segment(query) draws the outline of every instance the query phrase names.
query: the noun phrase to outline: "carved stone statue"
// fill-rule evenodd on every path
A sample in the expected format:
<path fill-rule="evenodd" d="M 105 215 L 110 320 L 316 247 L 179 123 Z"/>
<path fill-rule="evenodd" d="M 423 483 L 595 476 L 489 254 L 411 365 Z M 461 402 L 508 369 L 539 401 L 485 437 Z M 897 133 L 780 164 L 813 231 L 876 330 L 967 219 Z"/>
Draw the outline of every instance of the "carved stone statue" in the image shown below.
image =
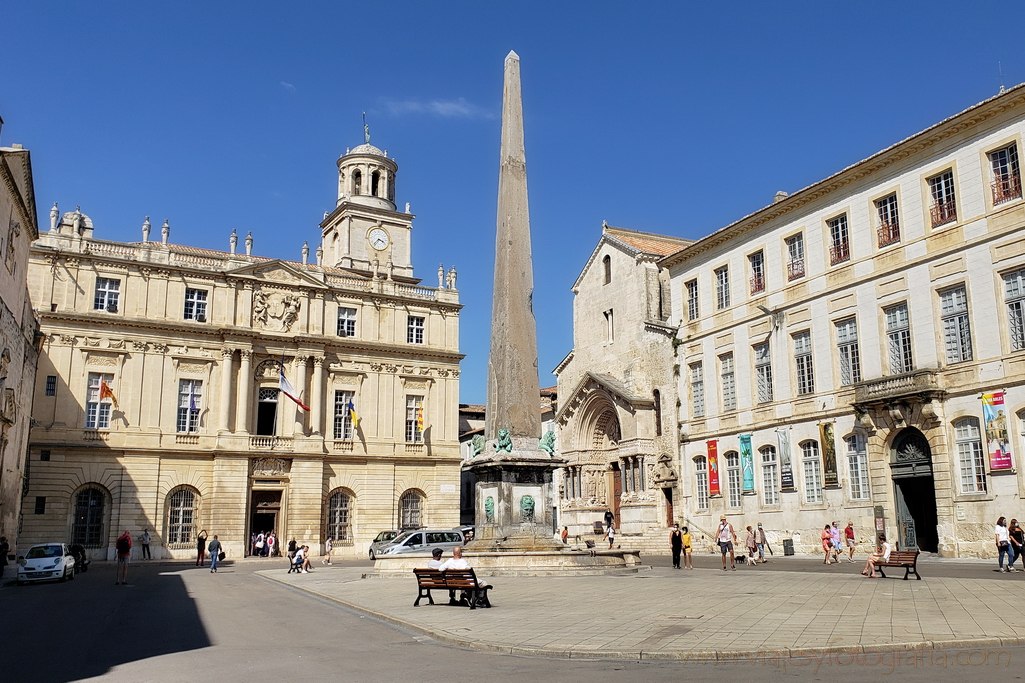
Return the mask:
<path fill-rule="evenodd" d="M 535 502 L 532 496 L 528 495 L 524 495 L 520 500 L 521 521 L 525 523 L 533 523 L 535 518 Z"/>
<path fill-rule="evenodd" d="M 504 428 L 499 428 L 497 435 L 497 440 L 495 446 L 496 452 L 512 452 L 513 446 L 509 430 Z"/>
<path fill-rule="evenodd" d="M 58 205 L 56 201 L 52 207 L 50 211 L 50 231 L 55 232 L 58 226 L 59 212 Z"/>
<path fill-rule="evenodd" d="M 238 238 L 237 231 L 234 227 L 229 237 L 229 245 L 231 254 L 235 254 L 237 246 Z"/>
<path fill-rule="evenodd" d="M 440 264 L 437 272 L 438 278 L 438 288 L 440 289 L 444 287 L 445 272 L 442 264 Z"/>
<path fill-rule="evenodd" d="M 284 308 L 282 316 L 282 326 L 285 331 L 289 331 L 291 326 L 297 321 L 301 303 L 297 296 L 287 296 L 284 301 Z"/>
<path fill-rule="evenodd" d="M 266 294 L 261 290 L 255 290 L 253 302 L 253 322 L 266 325 L 268 316 L 268 304 Z"/>
<path fill-rule="evenodd" d="M 151 231 L 151 224 L 149 216 L 145 216 L 142 226 L 142 241 L 148 244 Z"/>
<path fill-rule="evenodd" d="M 494 506 L 495 508 L 494 500 L 492 496 L 487 496 L 484 502 L 485 518 L 486 523 L 494 523 L 494 511 L 495 513 Z"/>
<path fill-rule="evenodd" d="M 554 431 L 548 431 L 541 437 L 539 444 L 539 449 L 547 453 L 551 456 L 555 456 L 555 435 Z"/>
<path fill-rule="evenodd" d="M 456 279 L 457 275 L 456 270 L 454 266 L 452 266 L 449 271 L 447 277 L 447 288 L 455 290 L 456 288 Z"/>
<path fill-rule="evenodd" d="M 473 456 L 479 456 L 484 450 L 486 441 L 482 434 L 477 434 L 471 438 L 471 450 Z"/>
<path fill-rule="evenodd" d="M 76 209 L 73 218 L 73 227 L 75 235 L 81 235 L 82 223 L 82 214 L 80 210 L 80 206 L 76 206 Z"/>

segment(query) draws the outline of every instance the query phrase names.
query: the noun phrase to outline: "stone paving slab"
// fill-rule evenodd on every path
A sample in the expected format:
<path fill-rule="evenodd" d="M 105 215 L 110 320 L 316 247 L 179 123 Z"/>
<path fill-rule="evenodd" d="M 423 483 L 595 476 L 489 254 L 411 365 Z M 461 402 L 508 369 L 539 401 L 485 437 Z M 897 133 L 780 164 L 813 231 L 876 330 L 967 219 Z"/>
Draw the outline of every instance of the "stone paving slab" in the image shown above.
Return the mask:
<path fill-rule="evenodd" d="M 923 580 L 867 579 L 852 573 L 699 569 L 690 570 L 651 569 L 630 575 L 553 577 L 498 577 L 491 581 L 495 586 L 490 594 L 494 609 L 472 609 L 446 606 L 447 595 L 434 596 L 438 604 L 412 607 L 417 594 L 415 577 L 372 578 L 361 568 L 324 567 L 300 576 L 281 569 L 259 571 L 259 575 L 454 644 L 495 652 L 573 658 L 712 660 L 814 656 L 827 654 L 899 651 L 953 647 L 995 647 L 1025 644 L 1025 614 L 1008 607 L 1008 585 L 999 574 L 975 579 L 929 578 Z"/>

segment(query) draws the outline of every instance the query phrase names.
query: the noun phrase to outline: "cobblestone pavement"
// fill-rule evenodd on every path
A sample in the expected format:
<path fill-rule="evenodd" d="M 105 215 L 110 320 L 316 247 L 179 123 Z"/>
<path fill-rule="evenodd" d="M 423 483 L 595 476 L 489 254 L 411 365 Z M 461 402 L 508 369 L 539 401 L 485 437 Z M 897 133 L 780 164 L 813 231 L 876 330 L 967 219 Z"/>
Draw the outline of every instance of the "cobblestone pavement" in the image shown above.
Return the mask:
<path fill-rule="evenodd" d="M 901 580 L 904 571 L 893 571 L 897 578 L 867 579 L 857 573 L 860 564 L 831 569 L 805 562 L 805 570 L 771 571 L 763 566 L 726 571 L 706 565 L 690 571 L 658 567 L 626 575 L 558 577 L 496 577 L 491 595 L 494 608 L 473 610 L 446 606 L 447 596 L 435 596 L 438 605 L 413 607 L 417 592 L 414 576 L 385 578 L 368 576 L 369 567 L 318 567 L 310 574 L 287 574 L 285 569 L 261 570 L 257 574 L 398 624 L 420 630 L 440 640 L 488 651 L 566 657 L 695 660 L 810 656 L 829 653 L 879 652 L 957 647 L 995 647 L 1025 643 L 1025 614 L 1010 607 L 1008 582 L 1022 579 L 1022 575 L 995 574 L 979 563 L 963 565 L 965 577 L 932 576 L 923 568 L 924 580 Z"/>

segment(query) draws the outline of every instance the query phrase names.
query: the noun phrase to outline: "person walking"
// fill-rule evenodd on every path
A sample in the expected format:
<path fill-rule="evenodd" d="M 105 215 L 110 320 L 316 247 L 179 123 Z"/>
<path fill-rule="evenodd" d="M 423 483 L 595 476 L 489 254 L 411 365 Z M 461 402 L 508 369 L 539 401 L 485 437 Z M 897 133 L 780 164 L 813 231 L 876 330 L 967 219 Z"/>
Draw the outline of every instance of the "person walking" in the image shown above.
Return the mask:
<path fill-rule="evenodd" d="M 1012 519 L 1008 527 L 1010 558 L 1007 566 L 1013 571 L 1025 571 L 1025 557 L 1022 561 L 1023 569 L 1017 569 L 1014 566 L 1015 561 L 1021 556 L 1025 547 L 1025 532 L 1019 524 L 1017 519 Z"/>
<path fill-rule="evenodd" d="M 853 557 L 856 545 L 855 533 L 853 521 L 849 521 L 844 531 L 845 541 L 848 551 L 848 556 L 849 562 L 854 563 Z"/>
<path fill-rule="evenodd" d="M 757 542 L 755 533 L 751 525 L 747 525 L 746 530 L 745 544 L 747 552 L 747 563 L 752 566 L 756 564 L 757 548 Z"/>
<path fill-rule="evenodd" d="M 256 550 L 255 555 L 258 556 L 263 556 L 265 551 L 265 536 L 262 531 L 257 534 L 256 539 L 255 546 Z"/>
<path fill-rule="evenodd" d="M 831 525 L 827 523 L 820 535 L 821 545 L 824 552 L 824 564 L 828 565 L 831 564 L 831 560 L 830 556 L 833 548 L 832 544 L 831 531 L 830 533 Z"/>
<path fill-rule="evenodd" d="M 324 546 L 326 551 L 322 560 L 322 564 L 327 565 L 331 565 L 331 555 L 333 548 L 333 539 L 330 537 L 328 537 L 325 542 Z"/>
<path fill-rule="evenodd" d="M 680 530 L 679 524 L 674 524 L 674 525 L 669 537 L 673 563 L 673 567 L 677 569 L 681 569 L 681 556 L 683 548 L 683 536 Z"/>
<path fill-rule="evenodd" d="M 726 515 L 721 515 L 716 537 L 720 548 L 722 560 L 722 566 L 723 572 L 727 570 L 726 559 L 727 553 L 729 556 L 731 570 L 736 570 L 735 563 L 734 544 L 737 540 L 737 536 L 734 528 L 728 521 Z"/>
<path fill-rule="evenodd" d="M 563 544 L 568 544 L 568 536 L 569 534 L 567 526 L 564 526 L 561 532 L 560 536 Z"/>
<path fill-rule="evenodd" d="M 222 547 L 217 535 L 214 535 L 208 546 L 208 550 L 210 555 L 210 573 L 217 573 L 220 559 L 220 555 L 222 551 Z"/>
<path fill-rule="evenodd" d="M 761 563 L 767 563 L 768 561 L 765 556 L 765 551 L 768 550 L 771 554 L 771 546 L 769 546 L 766 535 L 761 523 L 757 523 L 756 536 L 756 541 L 758 552 L 758 558 Z"/>
<path fill-rule="evenodd" d="M 150 546 L 151 537 L 147 529 L 144 529 L 144 531 L 139 538 L 142 550 L 142 559 L 147 560 L 151 559 Z"/>
<path fill-rule="evenodd" d="M 275 533 L 272 531 L 267 534 L 266 545 L 266 555 L 269 557 L 274 557 L 277 549 L 277 541 Z"/>
<path fill-rule="evenodd" d="M 611 510 L 607 509 L 604 515 L 604 521 L 607 528 L 613 526 L 615 519 L 614 515 Z"/>
<path fill-rule="evenodd" d="M 693 569 L 692 560 L 692 538 L 688 527 L 684 526 L 682 529 L 683 555 L 684 564 L 685 568 L 692 570 Z"/>
<path fill-rule="evenodd" d="M 125 530 L 118 538 L 115 543 L 117 566 L 116 578 L 115 585 L 127 585 L 127 574 L 132 545 L 132 538 L 129 531 Z"/>
<path fill-rule="evenodd" d="M 998 572 L 1009 572 L 1013 570 L 1008 566 L 1005 570 L 1004 563 L 1005 556 L 1010 556 L 1010 549 L 1009 534 L 1005 516 L 1000 516 L 997 521 L 994 529 L 995 541 L 998 552 Z"/>
<path fill-rule="evenodd" d="M 615 541 L 616 531 L 614 525 L 610 525 L 607 530 L 605 537 L 609 543 L 609 549 L 612 549 Z"/>
<path fill-rule="evenodd" d="M 197 535 L 197 555 L 196 566 L 203 566 L 206 552 L 208 532 L 204 529 Z"/>
<path fill-rule="evenodd" d="M 839 558 L 843 551 L 841 539 L 841 531 L 838 526 L 838 521 L 834 520 L 830 528 L 830 537 L 833 550 L 833 561 L 838 564 L 841 562 Z"/>

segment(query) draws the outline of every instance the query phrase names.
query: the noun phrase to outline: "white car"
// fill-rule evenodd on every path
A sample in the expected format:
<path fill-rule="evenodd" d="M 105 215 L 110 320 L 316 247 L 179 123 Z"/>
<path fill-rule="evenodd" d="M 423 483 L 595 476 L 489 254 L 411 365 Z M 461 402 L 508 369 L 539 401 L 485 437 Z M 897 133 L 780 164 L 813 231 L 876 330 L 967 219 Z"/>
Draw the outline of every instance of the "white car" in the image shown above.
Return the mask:
<path fill-rule="evenodd" d="M 33 581 L 57 580 L 66 581 L 75 577 L 75 559 L 66 543 L 50 542 L 31 546 L 24 556 L 18 558 L 18 568 L 17 581 L 19 585 Z"/>

